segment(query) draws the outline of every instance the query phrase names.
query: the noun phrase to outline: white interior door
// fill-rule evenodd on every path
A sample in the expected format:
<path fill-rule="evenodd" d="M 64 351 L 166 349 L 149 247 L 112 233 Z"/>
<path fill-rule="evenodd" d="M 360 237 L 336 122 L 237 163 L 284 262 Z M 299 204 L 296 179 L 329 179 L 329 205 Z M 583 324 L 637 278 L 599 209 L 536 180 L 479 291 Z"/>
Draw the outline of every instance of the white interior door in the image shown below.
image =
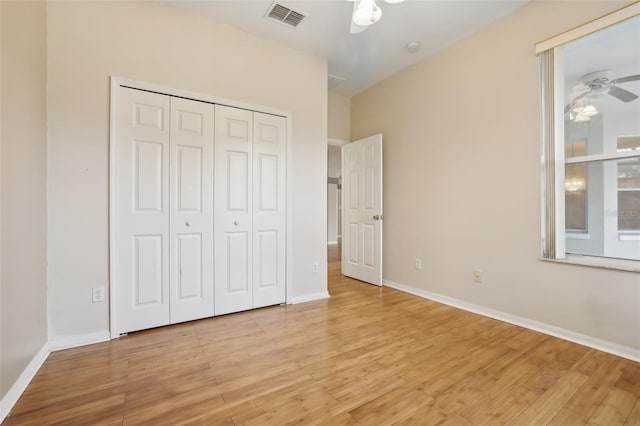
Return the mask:
<path fill-rule="evenodd" d="M 253 266 L 252 209 L 253 199 L 252 195 L 253 179 L 253 112 L 247 110 L 215 105 L 215 188 L 214 195 L 216 208 L 214 224 L 215 234 L 215 314 L 219 315 L 253 308 Z"/>
<path fill-rule="evenodd" d="M 117 174 L 118 208 L 117 214 L 118 294 L 118 313 L 120 333 L 165 325 L 170 322 L 169 301 L 169 199 L 168 195 L 170 126 L 169 121 L 170 100 L 168 96 L 121 87 L 119 94 L 117 163 L 119 169 Z"/>
<path fill-rule="evenodd" d="M 282 117 L 254 112 L 254 124 L 253 162 L 254 166 L 253 206 L 253 308 L 285 303 L 285 289 L 286 279 L 285 275 L 286 211 L 285 184 L 286 186 L 286 120 Z"/>
<path fill-rule="evenodd" d="M 353 278 L 377 285 L 382 285 L 382 198 L 383 194 L 382 177 L 382 135 L 378 134 L 343 146 L 343 181 L 342 186 L 343 200 L 342 273 Z"/>
<path fill-rule="evenodd" d="M 170 307 L 170 323 L 175 323 L 213 316 L 214 312 L 213 289 L 213 247 L 214 117 L 214 104 L 172 97 L 171 102 L 170 173 Z"/>

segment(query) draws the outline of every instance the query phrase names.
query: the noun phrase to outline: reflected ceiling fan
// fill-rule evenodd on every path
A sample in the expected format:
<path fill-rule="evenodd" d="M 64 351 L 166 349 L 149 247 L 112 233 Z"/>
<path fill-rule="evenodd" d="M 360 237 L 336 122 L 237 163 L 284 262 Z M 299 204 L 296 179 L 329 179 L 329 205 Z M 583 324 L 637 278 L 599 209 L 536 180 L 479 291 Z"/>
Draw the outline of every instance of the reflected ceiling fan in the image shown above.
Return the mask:
<path fill-rule="evenodd" d="M 572 98 L 569 104 L 565 106 L 564 112 L 567 113 L 574 107 L 580 104 L 583 99 L 588 96 L 596 96 L 608 94 L 623 102 L 628 103 L 638 98 L 638 95 L 631 92 L 618 86 L 620 84 L 640 80 L 640 75 L 631 75 L 610 80 L 611 72 L 607 70 L 593 72 L 582 76 L 582 83 L 575 87 L 572 93 Z"/>
<path fill-rule="evenodd" d="M 377 5 L 375 0 L 348 0 L 354 3 L 351 22 L 350 33 L 353 34 L 359 33 L 364 31 L 371 25 L 377 22 L 382 17 L 382 9 Z M 386 3 L 395 4 L 403 2 L 405 0 L 384 0 Z"/>

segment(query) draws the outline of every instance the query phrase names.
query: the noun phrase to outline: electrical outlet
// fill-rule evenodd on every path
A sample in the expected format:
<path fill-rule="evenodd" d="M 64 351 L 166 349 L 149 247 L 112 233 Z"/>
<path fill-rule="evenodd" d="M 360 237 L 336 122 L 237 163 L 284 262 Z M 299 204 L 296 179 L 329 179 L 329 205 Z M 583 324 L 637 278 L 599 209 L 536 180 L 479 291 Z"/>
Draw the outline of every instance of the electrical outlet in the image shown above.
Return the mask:
<path fill-rule="evenodd" d="M 104 301 L 105 293 L 104 287 L 94 287 L 92 290 L 92 301 L 93 303 L 102 302 Z"/>
<path fill-rule="evenodd" d="M 319 262 L 313 262 L 312 267 L 312 271 L 315 273 L 319 272 Z"/>
<path fill-rule="evenodd" d="M 473 273 L 473 281 L 476 283 L 482 283 L 482 271 L 480 270 L 474 270 Z"/>
<path fill-rule="evenodd" d="M 415 269 L 420 270 L 423 268 L 422 263 L 422 259 L 416 258 L 415 261 Z"/>

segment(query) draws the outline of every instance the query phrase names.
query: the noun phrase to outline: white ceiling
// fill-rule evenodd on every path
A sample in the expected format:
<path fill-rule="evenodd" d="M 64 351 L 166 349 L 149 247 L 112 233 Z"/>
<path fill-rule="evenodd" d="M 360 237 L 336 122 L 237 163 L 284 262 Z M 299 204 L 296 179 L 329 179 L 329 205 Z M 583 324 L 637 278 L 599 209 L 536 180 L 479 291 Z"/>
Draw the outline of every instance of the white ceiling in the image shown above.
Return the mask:
<path fill-rule="evenodd" d="M 280 4 L 307 15 L 296 29 L 264 18 L 273 0 L 171 0 L 163 3 L 214 18 L 253 33 L 278 41 L 295 48 L 311 52 L 327 59 L 329 74 L 345 78 L 334 90 L 349 95 L 357 93 L 408 66 L 449 46 L 458 40 L 477 31 L 491 22 L 512 12 L 529 0 L 498 0 L 494 1 L 474 0 L 409 0 L 399 4 L 388 4 L 381 0 L 376 0 L 383 11 L 382 19 L 361 34 L 350 34 L 349 29 L 353 3 L 346 0 L 278 0 Z M 410 54 L 403 48 L 410 41 L 419 41 L 423 47 L 418 53 Z"/>

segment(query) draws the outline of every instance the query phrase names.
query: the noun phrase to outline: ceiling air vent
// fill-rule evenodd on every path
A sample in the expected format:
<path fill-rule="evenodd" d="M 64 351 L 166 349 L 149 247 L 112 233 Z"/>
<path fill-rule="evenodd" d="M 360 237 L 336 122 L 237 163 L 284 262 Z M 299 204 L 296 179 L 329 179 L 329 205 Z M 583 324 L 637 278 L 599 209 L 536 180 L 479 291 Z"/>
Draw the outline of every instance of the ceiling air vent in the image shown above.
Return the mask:
<path fill-rule="evenodd" d="M 265 17 L 285 24 L 292 27 L 297 27 L 300 23 L 306 16 L 301 13 L 293 10 L 280 4 L 274 2 L 268 11 Z"/>

